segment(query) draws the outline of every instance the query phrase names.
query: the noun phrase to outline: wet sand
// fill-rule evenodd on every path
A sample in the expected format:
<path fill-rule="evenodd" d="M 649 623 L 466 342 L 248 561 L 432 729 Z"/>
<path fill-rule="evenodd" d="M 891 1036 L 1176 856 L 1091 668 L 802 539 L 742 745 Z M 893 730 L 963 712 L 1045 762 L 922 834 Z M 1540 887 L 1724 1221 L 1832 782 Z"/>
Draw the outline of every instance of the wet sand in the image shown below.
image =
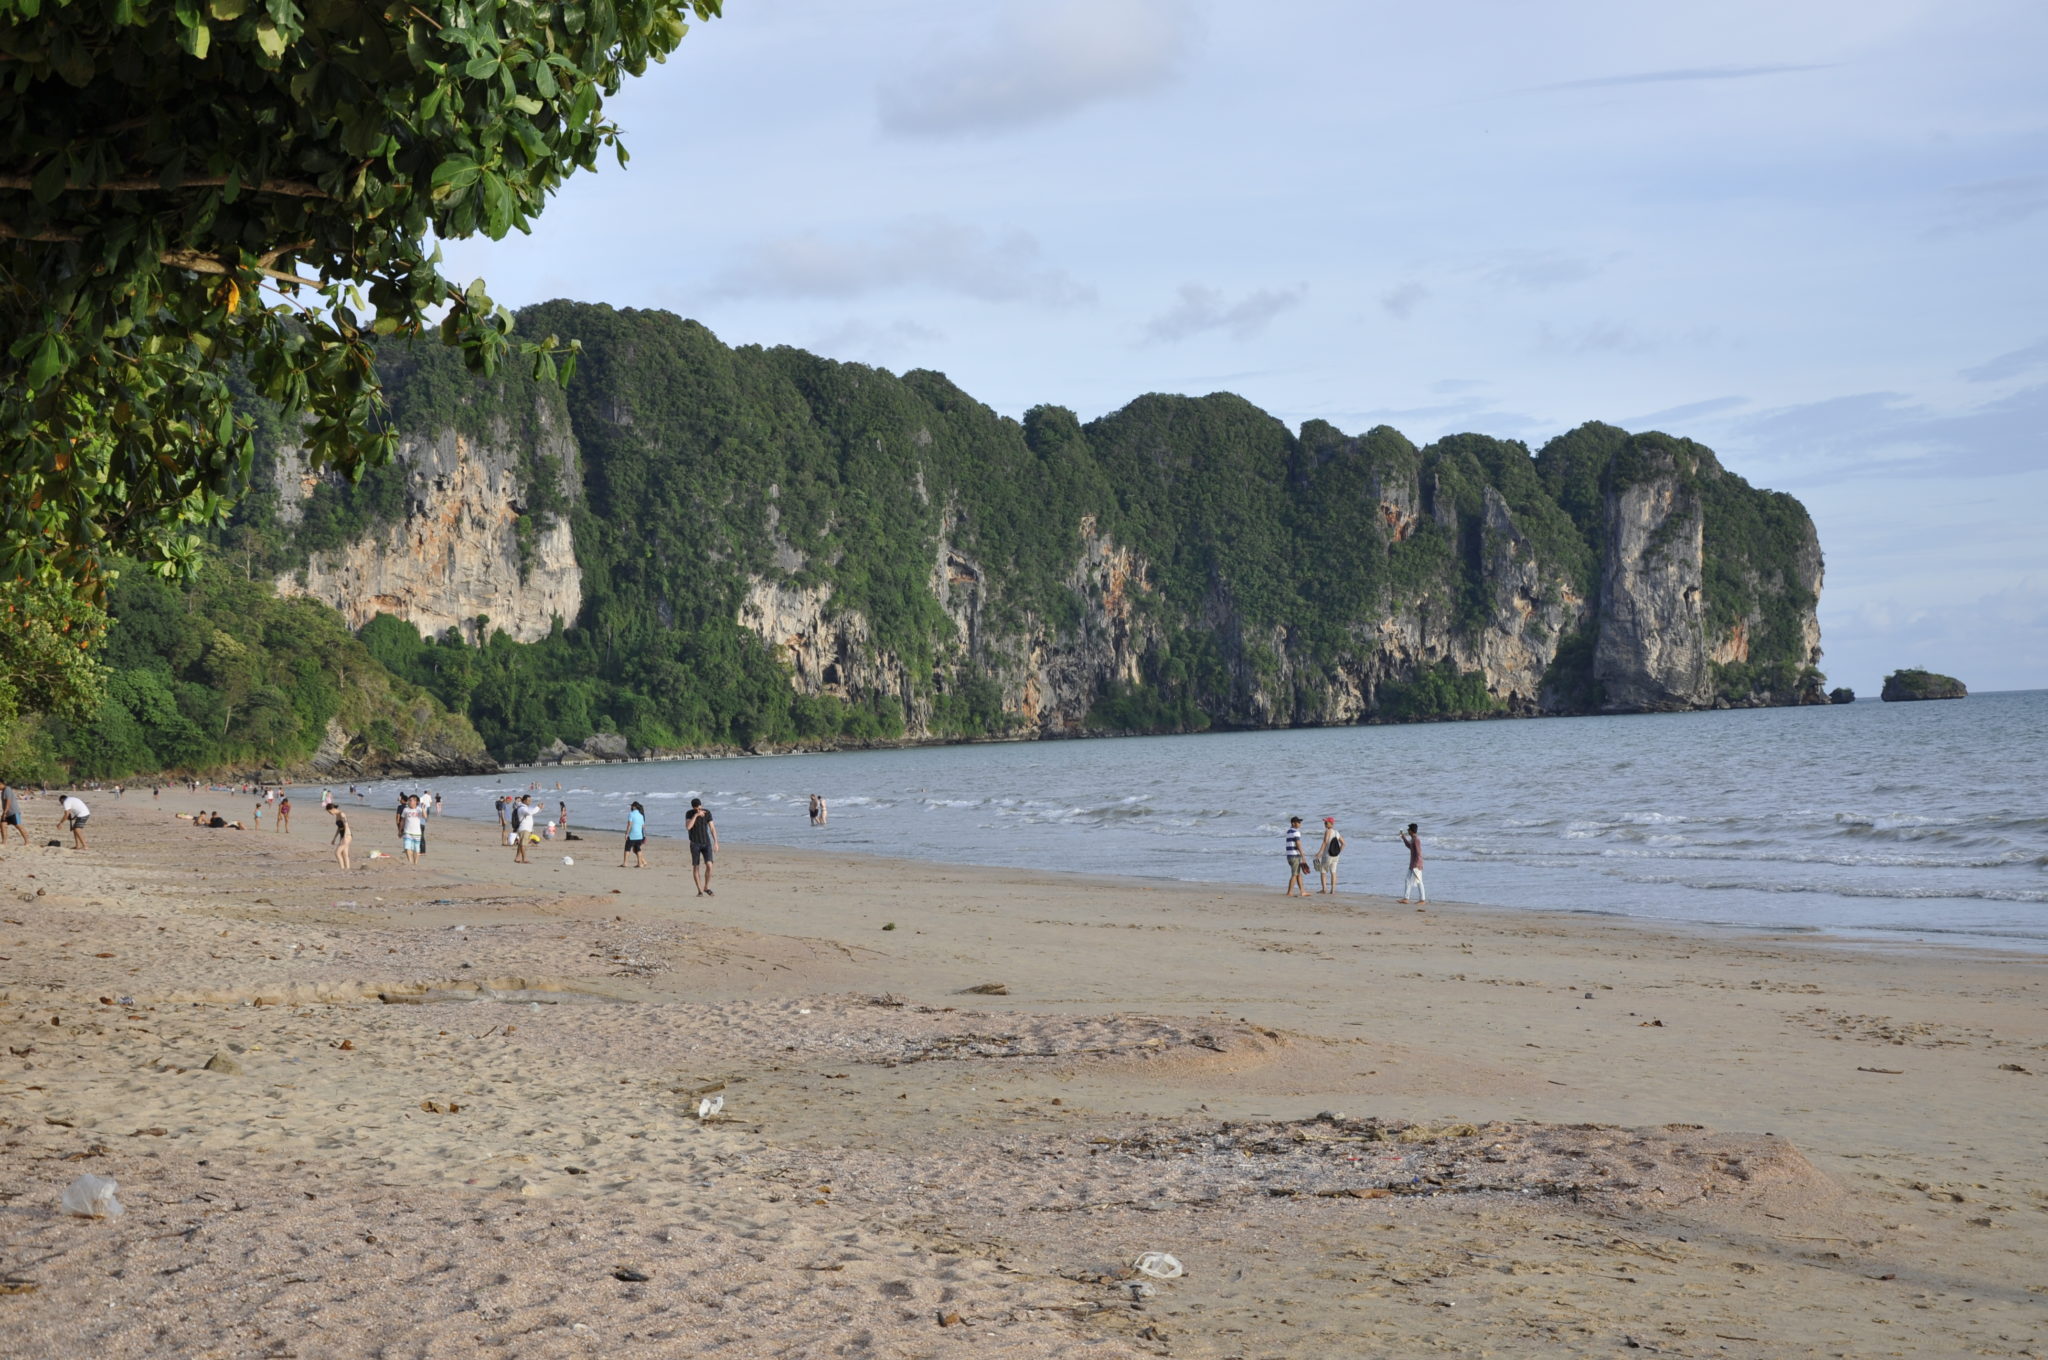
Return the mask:
<path fill-rule="evenodd" d="M 1078 1356 L 1666 1355 L 1734 1357 L 2048 1355 L 2048 959 L 1910 950 L 1437 904 L 1422 912 L 1366 893 L 1290 900 L 1271 892 L 910 864 L 726 844 L 711 897 L 694 896 L 682 847 L 652 841 L 649 870 L 618 869 L 618 836 L 542 845 L 523 867 L 478 824 L 435 822 L 424 866 L 364 857 L 394 844 L 384 810 L 354 810 L 359 869 L 344 874 L 326 857 L 326 822 L 302 793 L 294 834 L 195 831 L 172 814 L 247 799 L 96 797 L 89 852 L 44 847 L 54 803 L 28 803 L 35 846 L 0 863 L 0 1353 L 27 1357 Z M 64 1215 L 58 1196 L 81 1173 L 114 1176 L 127 1213 L 101 1222 Z M 1186 1274 L 1157 1282 L 1130 1269 L 1144 1251 L 1172 1252 Z M 1350 867 L 1399 872 L 1401 848 L 1355 844 Z"/>

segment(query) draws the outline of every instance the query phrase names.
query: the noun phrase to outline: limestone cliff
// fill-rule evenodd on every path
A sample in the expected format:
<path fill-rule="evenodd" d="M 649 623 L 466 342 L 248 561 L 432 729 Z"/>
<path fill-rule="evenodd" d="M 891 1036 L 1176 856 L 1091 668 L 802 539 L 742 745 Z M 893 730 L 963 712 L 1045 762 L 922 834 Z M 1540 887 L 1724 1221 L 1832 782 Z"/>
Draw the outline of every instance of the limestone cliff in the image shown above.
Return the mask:
<path fill-rule="evenodd" d="M 1532 451 L 1520 443 L 1461 433 L 1419 448 L 1389 426 L 1349 435 L 1318 421 L 1294 431 L 1239 397 L 1148 395 L 1091 422 L 1049 405 L 1005 418 L 933 372 L 890 373 L 788 350 L 724 346 L 702 326 L 668 314 L 551 302 L 521 315 L 523 328 L 579 341 L 583 362 L 565 395 L 414 367 L 386 379 L 404 446 L 399 493 L 373 488 L 345 501 L 288 463 L 280 500 L 303 506 L 305 565 L 292 581 L 362 619 L 383 610 L 435 632 L 484 614 L 531 650 L 407 652 L 427 644 L 378 633 L 392 659 L 467 711 L 500 758 L 610 759 L 652 751 L 1304 725 L 1796 703 L 1818 699 L 1820 548 L 1807 513 L 1793 498 L 1753 488 L 1689 440 L 1589 423 Z"/>
<path fill-rule="evenodd" d="M 338 609 L 358 629 L 380 612 L 402 618 L 432 636 L 454 627 L 477 642 L 477 618 L 523 642 L 545 636 L 556 619 L 573 623 L 582 605 L 582 573 L 576 559 L 567 514 L 535 514 L 529 469 L 553 469 L 555 498 L 572 503 L 581 488 L 576 445 L 560 404 L 536 399 L 529 428 L 517 431 L 509 420 L 494 420 L 480 437 L 446 426 L 402 437 L 396 456 L 404 481 L 402 514 L 337 547 L 309 552 L 304 565 L 277 578 L 279 592 L 310 595 Z M 296 450 L 287 449 L 274 462 L 279 519 L 294 524 L 323 481 Z"/>

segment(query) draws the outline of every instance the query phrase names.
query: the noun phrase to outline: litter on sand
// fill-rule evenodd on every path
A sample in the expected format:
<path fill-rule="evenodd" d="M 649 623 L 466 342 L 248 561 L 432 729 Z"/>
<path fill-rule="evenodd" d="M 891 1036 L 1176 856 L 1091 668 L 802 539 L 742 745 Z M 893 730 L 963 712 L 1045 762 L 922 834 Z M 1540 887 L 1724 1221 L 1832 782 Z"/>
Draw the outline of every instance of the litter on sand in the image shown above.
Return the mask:
<path fill-rule="evenodd" d="M 117 1217 L 124 1213 L 124 1209 L 115 1196 L 118 1185 L 114 1179 L 86 1173 L 73 1182 L 63 1192 L 61 1201 L 63 1209 L 72 1215 L 97 1219 Z"/>
<path fill-rule="evenodd" d="M 720 1113 L 724 1106 L 724 1097 L 720 1095 L 705 1098 L 700 1100 L 697 1109 L 697 1116 L 700 1120 L 707 1119 Z"/>
<path fill-rule="evenodd" d="M 1149 1251 L 1139 1255 L 1132 1263 L 1134 1269 L 1153 1278 L 1170 1280 L 1180 1278 L 1186 1273 L 1181 1262 L 1171 1254 L 1158 1251 Z"/>

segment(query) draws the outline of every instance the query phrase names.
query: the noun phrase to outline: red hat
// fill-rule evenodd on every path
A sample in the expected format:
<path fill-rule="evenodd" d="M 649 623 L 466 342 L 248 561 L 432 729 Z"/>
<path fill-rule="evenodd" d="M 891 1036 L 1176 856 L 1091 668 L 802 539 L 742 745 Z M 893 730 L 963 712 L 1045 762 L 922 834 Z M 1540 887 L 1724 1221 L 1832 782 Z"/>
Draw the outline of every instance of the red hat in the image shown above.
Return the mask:
<path fill-rule="evenodd" d="M 1323 819 L 1327 825 L 1334 825 L 1334 816 L 1327 816 Z"/>

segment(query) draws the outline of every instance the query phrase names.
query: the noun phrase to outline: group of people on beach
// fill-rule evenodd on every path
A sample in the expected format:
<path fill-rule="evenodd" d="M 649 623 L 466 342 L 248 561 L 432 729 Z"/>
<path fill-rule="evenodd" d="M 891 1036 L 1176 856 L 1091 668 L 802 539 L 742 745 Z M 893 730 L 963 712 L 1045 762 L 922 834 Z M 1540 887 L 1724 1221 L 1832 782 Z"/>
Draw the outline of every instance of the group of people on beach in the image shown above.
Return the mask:
<path fill-rule="evenodd" d="M 21 805 L 22 793 L 9 783 L 0 780 L 0 846 L 4 846 L 7 831 L 11 828 L 25 849 L 30 844 L 23 825 Z M 88 848 L 84 830 L 91 814 L 88 805 L 75 794 L 60 795 L 60 809 L 57 825 L 61 828 L 68 826 L 72 835 L 73 848 L 80 851 Z"/>
<path fill-rule="evenodd" d="M 1306 874 L 1312 868 L 1318 873 L 1319 893 L 1334 894 L 1337 890 L 1339 860 L 1346 846 L 1334 816 L 1325 816 L 1321 840 L 1311 855 L 1305 848 L 1302 816 L 1291 816 L 1284 835 L 1284 849 L 1287 867 L 1286 895 L 1308 896 Z M 1418 824 L 1411 822 L 1398 838 L 1408 852 L 1409 863 L 1400 903 L 1427 902 L 1423 881 L 1423 858 Z"/>

